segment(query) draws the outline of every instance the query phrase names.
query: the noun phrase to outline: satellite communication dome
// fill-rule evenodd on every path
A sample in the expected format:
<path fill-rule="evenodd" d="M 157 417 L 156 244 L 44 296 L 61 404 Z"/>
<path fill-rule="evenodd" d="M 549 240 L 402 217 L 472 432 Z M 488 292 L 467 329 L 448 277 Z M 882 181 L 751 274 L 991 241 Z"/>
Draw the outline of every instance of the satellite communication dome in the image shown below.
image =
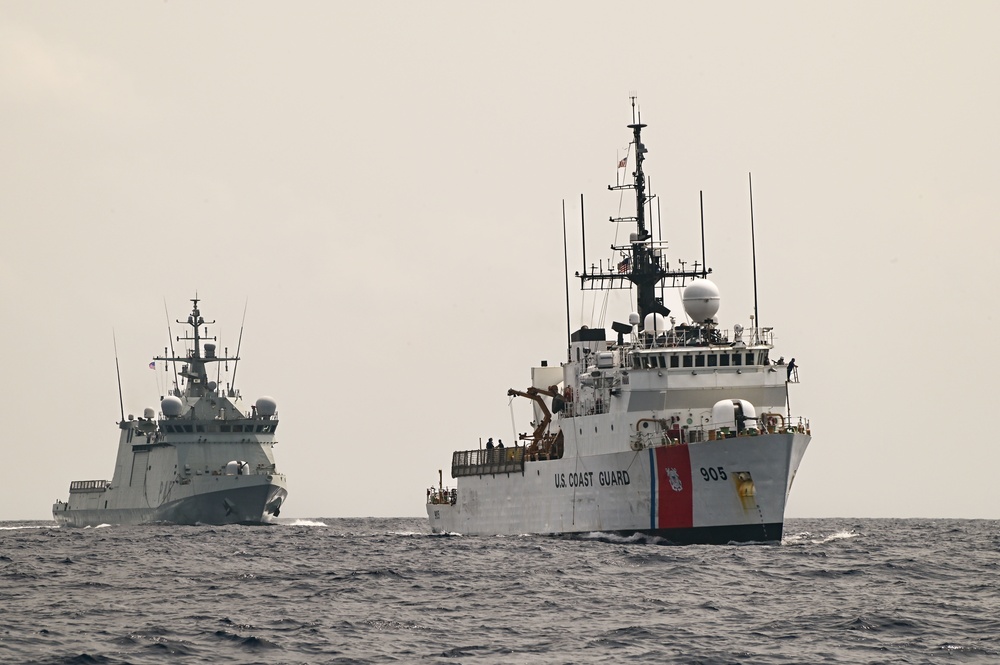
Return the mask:
<path fill-rule="evenodd" d="M 181 415 L 183 408 L 183 403 L 181 399 L 175 396 L 168 396 L 161 401 L 161 410 L 164 415 L 168 417 L 175 417 Z"/>
<path fill-rule="evenodd" d="M 154 409 L 148 407 L 144 409 L 144 418 L 149 419 L 151 419 L 155 417 L 155 413 Z"/>
<path fill-rule="evenodd" d="M 636 312 L 631 312 L 628 319 L 630 325 L 635 326 L 640 324 L 640 315 Z"/>
<path fill-rule="evenodd" d="M 658 313 L 651 313 L 646 315 L 644 322 L 644 332 L 652 334 L 654 333 L 660 333 L 668 331 L 670 327 L 666 317 Z"/>
<path fill-rule="evenodd" d="M 718 287 L 708 279 L 698 279 L 687 286 L 684 290 L 682 298 L 685 311 L 693 321 L 700 323 L 713 319 L 720 306 L 720 293 Z"/>
<path fill-rule="evenodd" d="M 257 412 L 259 415 L 268 417 L 273 415 L 276 411 L 276 402 L 273 398 L 266 396 L 262 396 L 256 400 L 255 404 Z"/>

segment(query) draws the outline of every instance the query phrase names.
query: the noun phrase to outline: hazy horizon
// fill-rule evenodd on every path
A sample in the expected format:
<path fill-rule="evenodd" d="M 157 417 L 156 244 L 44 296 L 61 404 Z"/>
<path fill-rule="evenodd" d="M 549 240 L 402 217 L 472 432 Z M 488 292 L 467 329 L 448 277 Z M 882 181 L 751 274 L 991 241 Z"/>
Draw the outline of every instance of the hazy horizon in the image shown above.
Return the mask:
<path fill-rule="evenodd" d="M 566 201 L 570 275 L 581 269 L 580 194 L 586 203 L 588 261 L 609 260 L 621 195 L 607 190 L 630 138 L 630 94 L 637 94 L 649 153 L 645 163 L 673 260 L 701 261 L 699 191 L 704 193 L 707 259 L 722 293 L 721 326 L 747 325 L 754 306 L 747 177 L 752 173 L 760 325 L 775 328 L 774 357 L 797 358 L 802 383 L 792 386 L 791 410 L 811 419 L 813 440 L 794 482 L 786 517 L 1000 519 L 999 452 L 990 435 L 988 381 L 1000 364 L 980 340 L 993 334 L 1000 269 L 994 255 L 1000 169 L 1000 44 L 993 34 L 1000 10 L 994 2 L 640 3 L 627 10 L 601 3 L 412 3 L 112 2 L 95 3 L 11 2 L 0 4 L 0 118 L 3 122 L 0 212 L 6 240 L 0 250 L 0 339 L 10 355 L 2 388 L 14 500 L 0 505 L 0 520 L 49 520 L 53 501 L 67 498 L 70 480 L 112 478 L 120 419 L 115 340 L 126 414 L 157 406 L 166 378 L 147 366 L 168 342 L 167 321 L 185 317 L 195 293 L 222 346 L 235 347 L 246 307 L 237 384 L 248 403 L 265 394 L 276 399 L 281 422 L 275 456 L 290 488 L 282 518 L 424 516 L 425 491 L 450 464 L 451 452 L 528 429 L 528 407 L 505 393 L 529 385 L 531 365 L 561 362 L 566 346 L 562 206 Z M 573 287 L 570 303 L 572 326 L 625 319 L 632 308 L 626 293 L 601 302 Z"/>

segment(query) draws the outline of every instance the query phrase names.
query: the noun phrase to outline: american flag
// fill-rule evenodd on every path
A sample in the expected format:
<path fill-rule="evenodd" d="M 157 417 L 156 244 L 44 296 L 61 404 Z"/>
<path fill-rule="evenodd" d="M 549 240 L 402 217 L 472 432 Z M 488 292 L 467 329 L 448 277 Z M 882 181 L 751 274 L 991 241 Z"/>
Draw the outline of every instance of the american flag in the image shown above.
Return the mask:
<path fill-rule="evenodd" d="M 623 261 L 619 262 L 617 266 L 619 273 L 626 273 L 629 271 L 630 263 L 630 257 L 626 257 Z"/>
<path fill-rule="evenodd" d="M 618 167 L 619 169 L 626 168 L 627 166 L 627 155 L 626 157 L 621 159 L 618 163 Z"/>

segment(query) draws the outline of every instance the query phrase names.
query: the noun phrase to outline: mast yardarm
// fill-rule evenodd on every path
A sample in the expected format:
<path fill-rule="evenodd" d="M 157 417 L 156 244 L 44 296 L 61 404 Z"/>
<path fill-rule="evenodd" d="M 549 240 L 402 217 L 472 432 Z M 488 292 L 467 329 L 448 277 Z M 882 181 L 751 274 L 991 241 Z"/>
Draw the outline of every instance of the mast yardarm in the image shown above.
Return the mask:
<path fill-rule="evenodd" d="M 176 341 L 193 341 L 193 349 L 189 351 L 187 357 L 163 356 L 157 356 L 153 360 L 185 363 L 180 375 L 189 381 L 185 392 L 192 396 L 200 396 L 204 394 L 209 382 L 206 366 L 207 363 L 220 362 L 232 360 L 237 361 L 239 357 L 226 357 L 217 355 L 213 345 L 206 345 L 204 355 L 202 351 L 202 341 L 216 341 L 216 337 L 207 335 L 207 327 L 204 336 L 200 331 L 200 325 L 213 325 L 215 321 L 206 321 L 202 316 L 198 307 L 199 299 L 194 297 L 192 311 L 186 321 L 177 319 L 177 323 L 186 323 L 192 327 L 192 336 L 177 336 Z M 180 387 L 176 385 L 174 394 L 180 396 Z"/>
<path fill-rule="evenodd" d="M 612 245 L 611 249 L 625 256 L 617 264 L 613 261 L 605 268 L 592 265 L 576 275 L 581 279 L 581 288 L 585 290 L 617 289 L 636 288 L 636 303 L 641 322 L 650 312 L 668 316 L 670 311 L 657 295 L 657 286 L 682 287 L 691 279 L 707 276 L 712 271 L 695 261 L 692 269 L 676 270 L 670 270 L 665 258 L 666 242 L 662 240 L 655 241 L 647 227 L 645 212 L 649 198 L 646 192 L 646 182 L 643 166 L 647 150 L 641 139 L 641 131 L 646 125 L 638 122 L 628 125 L 633 133 L 633 142 L 636 164 L 631 183 L 609 186 L 609 190 L 633 189 L 635 193 L 635 213 L 633 217 L 609 218 L 614 223 L 630 222 L 636 224 L 636 232 L 631 234 L 628 245 Z"/>

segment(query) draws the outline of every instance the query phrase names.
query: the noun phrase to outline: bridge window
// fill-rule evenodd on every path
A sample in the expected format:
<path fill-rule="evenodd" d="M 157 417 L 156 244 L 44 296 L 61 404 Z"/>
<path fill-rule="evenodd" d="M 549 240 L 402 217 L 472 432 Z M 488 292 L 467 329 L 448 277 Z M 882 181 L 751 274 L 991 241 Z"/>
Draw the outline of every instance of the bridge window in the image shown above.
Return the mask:
<path fill-rule="evenodd" d="M 698 367 L 704 367 L 705 365 L 705 356 L 700 354 L 695 357 L 695 366 Z"/>
<path fill-rule="evenodd" d="M 670 366 L 671 368 L 675 368 L 679 367 L 679 357 L 676 355 L 671 355 L 670 358 Z"/>
<path fill-rule="evenodd" d="M 688 368 L 693 366 L 693 359 L 691 355 L 684 355 L 683 358 L 683 367 L 684 367 Z"/>
<path fill-rule="evenodd" d="M 746 360 L 745 365 L 749 366 L 754 364 L 754 354 L 752 353 L 747 353 L 746 356 Z"/>
<path fill-rule="evenodd" d="M 737 354 L 733 354 L 732 358 L 734 367 L 735 366 L 740 366 L 742 363 L 742 355 L 738 353 Z"/>
<path fill-rule="evenodd" d="M 720 366 L 729 366 L 730 362 L 730 358 L 729 354 L 720 354 L 719 358 L 719 362 Z"/>
<path fill-rule="evenodd" d="M 709 354 L 707 358 L 707 363 L 709 367 L 713 367 L 717 366 L 718 362 L 718 358 L 716 354 Z"/>

